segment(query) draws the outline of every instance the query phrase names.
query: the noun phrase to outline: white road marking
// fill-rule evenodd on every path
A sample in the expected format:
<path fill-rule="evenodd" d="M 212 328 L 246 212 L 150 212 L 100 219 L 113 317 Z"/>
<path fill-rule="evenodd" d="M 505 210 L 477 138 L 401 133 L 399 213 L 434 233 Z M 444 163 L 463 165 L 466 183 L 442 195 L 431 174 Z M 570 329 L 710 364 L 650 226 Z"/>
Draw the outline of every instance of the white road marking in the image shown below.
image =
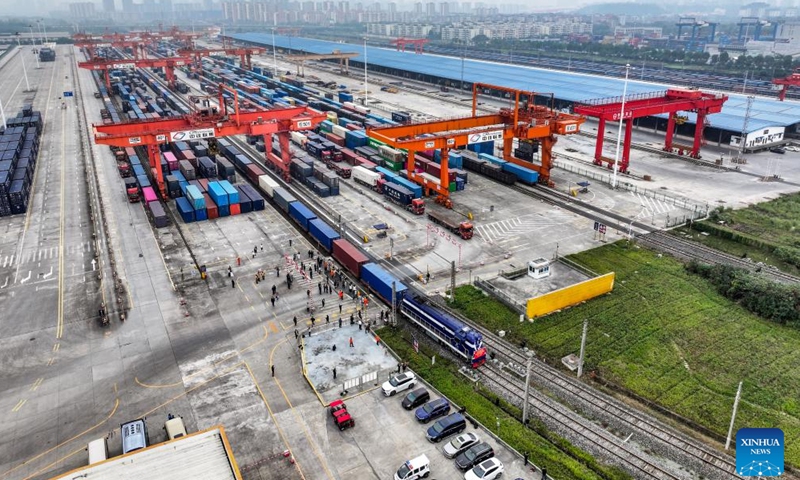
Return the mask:
<path fill-rule="evenodd" d="M 21 285 L 22 284 L 29 280 L 31 277 L 31 271 L 29 270 L 28 274 L 24 279 L 20 280 Z"/>
<path fill-rule="evenodd" d="M 9 277 L 7 276 L 4 283 L 0 288 L 4 288 L 8 285 Z"/>
<path fill-rule="evenodd" d="M 49 277 L 53 274 L 53 266 L 51 265 L 49 273 L 43 275 L 43 279 L 44 277 L 45 279 Z"/>

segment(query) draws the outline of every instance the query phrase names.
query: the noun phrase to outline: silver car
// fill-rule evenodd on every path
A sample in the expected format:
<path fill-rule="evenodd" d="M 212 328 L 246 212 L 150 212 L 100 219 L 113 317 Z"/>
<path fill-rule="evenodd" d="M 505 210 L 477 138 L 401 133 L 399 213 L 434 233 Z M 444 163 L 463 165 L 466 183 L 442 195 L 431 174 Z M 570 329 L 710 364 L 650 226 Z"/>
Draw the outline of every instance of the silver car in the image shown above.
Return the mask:
<path fill-rule="evenodd" d="M 445 456 L 450 459 L 454 458 L 458 455 L 472 446 L 480 442 L 480 438 L 474 433 L 469 432 L 459 435 L 446 444 L 443 448 L 442 451 Z"/>

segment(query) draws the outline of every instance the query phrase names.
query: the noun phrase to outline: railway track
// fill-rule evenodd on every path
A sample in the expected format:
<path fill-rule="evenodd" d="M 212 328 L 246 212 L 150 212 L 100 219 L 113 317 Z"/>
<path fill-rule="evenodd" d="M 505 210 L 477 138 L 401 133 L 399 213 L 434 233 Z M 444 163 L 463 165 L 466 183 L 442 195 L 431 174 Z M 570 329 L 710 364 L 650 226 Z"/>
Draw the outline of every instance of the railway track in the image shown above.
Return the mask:
<path fill-rule="evenodd" d="M 539 385 L 552 392 L 563 402 L 570 404 L 577 412 L 562 406 L 560 421 L 578 423 L 580 427 L 567 426 L 566 436 L 572 441 L 581 438 L 580 428 L 587 428 L 586 421 L 596 430 L 602 430 L 606 433 L 600 436 L 608 443 L 615 440 L 617 444 L 609 444 L 609 460 L 624 467 L 640 479 L 636 473 L 643 467 L 642 462 L 653 464 L 644 457 L 631 464 L 616 461 L 619 438 L 583 417 L 584 415 L 606 422 L 621 431 L 630 433 L 637 443 L 646 444 L 648 449 L 672 461 L 688 467 L 710 479 L 728 480 L 735 477 L 735 462 L 733 458 L 683 434 L 665 425 L 648 415 L 570 376 L 534 357 L 531 366 L 531 382 Z M 522 404 L 520 392 L 524 392 L 524 382 L 527 358 L 525 351 L 511 344 L 494 333 L 454 312 L 449 312 L 481 333 L 488 351 L 506 360 L 501 369 L 490 362 L 486 364 L 493 372 L 492 376 L 482 375 L 485 380 L 518 400 Z M 599 439 L 594 438 L 587 447 L 607 450 Z M 533 405 L 546 418 L 551 414 Z M 655 473 L 662 468 L 656 465 Z"/>
<path fill-rule="evenodd" d="M 612 433 L 573 412 L 559 403 L 544 396 L 534 395 L 529 397 L 529 406 L 539 412 L 539 417 L 544 420 L 550 429 L 571 438 L 573 442 L 583 446 L 587 449 L 629 472 L 637 479 L 676 480 L 682 478 L 653 462 L 635 446 L 627 443 Z M 524 400 L 524 387 L 513 381 L 513 377 L 501 369 L 491 365 L 485 365 L 480 371 L 479 376 L 484 384 L 493 386 L 496 391 L 501 391 L 503 396 L 510 397 L 512 402 L 521 405 Z"/>
<path fill-rule="evenodd" d="M 786 284 L 795 284 L 800 283 L 800 278 L 776 269 L 770 266 L 756 264 L 726 253 L 711 248 L 702 244 L 671 235 L 665 232 L 656 231 L 638 237 L 639 241 L 651 247 L 684 259 L 695 260 L 706 263 L 723 264 L 745 269 L 752 272 L 757 272 L 761 275 L 774 281 Z"/>

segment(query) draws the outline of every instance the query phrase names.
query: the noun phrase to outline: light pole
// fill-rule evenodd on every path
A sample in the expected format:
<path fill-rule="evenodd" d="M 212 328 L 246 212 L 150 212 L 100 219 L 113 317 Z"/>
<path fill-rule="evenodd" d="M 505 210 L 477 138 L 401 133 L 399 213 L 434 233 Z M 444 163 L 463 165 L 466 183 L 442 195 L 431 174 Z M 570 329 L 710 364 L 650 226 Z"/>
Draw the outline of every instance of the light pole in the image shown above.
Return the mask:
<path fill-rule="evenodd" d="M 26 92 L 32 91 L 31 90 L 28 79 L 25 61 L 24 60 L 24 54 L 22 51 L 20 40 L 20 35 L 18 31 L 16 36 L 17 38 L 18 46 L 20 49 L 20 56 L 22 63 L 24 76 L 26 84 L 26 88 Z"/>
<path fill-rule="evenodd" d="M 464 77 L 465 57 L 466 45 L 466 41 L 464 41 L 462 50 L 461 65 L 461 84 L 460 89 L 462 93 L 464 89 Z"/>
<path fill-rule="evenodd" d="M 42 18 L 41 22 L 44 35 L 44 39 L 45 43 L 48 43 L 48 41 L 46 29 L 46 25 L 43 19 Z"/>
<path fill-rule="evenodd" d="M 367 108 L 368 100 L 368 80 L 367 73 L 368 69 L 367 64 L 367 39 L 368 38 L 364 37 L 364 107 Z"/>
<path fill-rule="evenodd" d="M 34 51 L 36 46 L 35 38 L 32 27 L 32 25 L 29 25 L 29 29 L 31 33 L 31 37 L 33 46 Z M 35 56 L 37 66 L 35 68 L 40 69 L 39 57 L 37 53 Z"/>
<path fill-rule="evenodd" d="M 39 34 L 40 43 L 43 47 L 44 41 L 44 39 L 42 33 L 40 20 L 36 20 L 37 26 L 37 30 Z"/>
<path fill-rule="evenodd" d="M 277 59 L 276 53 L 275 38 L 275 30 L 276 29 L 272 28 L 272 47 L 273 51 L 274 73 L 274 77 L 276 80 L 278 76 Z"/>
<path fill-rule="evenodd" d="M 2 104 L 2 100 L 0 98 L 0 117 L 2 117 L 2 124 L 4 129 L 7 129 L 6 117 L 5 116 Z"/>
<path fill-rule="evenodd" d="M 625 98 L 627 94 L 627 88 L 629 75 L 631 68 L 630 64 L 626 64 L 625 78 L 621 106 L 619 122 L 618 135 L 616 145 L 616 149 L 614 161 L 612 183 L 612 189 L 617 188 L 617 177 L 619 157 L 622 132 L 625 109 Z"/>

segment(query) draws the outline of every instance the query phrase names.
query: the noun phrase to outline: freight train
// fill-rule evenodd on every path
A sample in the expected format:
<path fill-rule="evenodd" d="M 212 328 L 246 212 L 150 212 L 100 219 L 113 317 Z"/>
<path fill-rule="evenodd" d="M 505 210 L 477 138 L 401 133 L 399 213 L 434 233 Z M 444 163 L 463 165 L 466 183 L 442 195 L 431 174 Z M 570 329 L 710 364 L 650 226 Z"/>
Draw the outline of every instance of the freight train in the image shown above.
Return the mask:
<path fill-rule="evenodd" d="M 316 242 L 321 250 L 330 255 L 372 292 L 390 305 L 394 303 L 402 314 L 425 331 L 430 336 L 476 369 L 486 361 L 486 351 L 482 343 L 482 335 L 454 317 L 426 303 L 424 299 L 416 296 L 398 279 L 379 265 L 373 262 L 356 246 L 344 238 L 326 222 L 318 217 L 311 209 L 293 196 L 268 174 L 262 174 L 254 182 L 266 197 L 270 199 Z M 226 142 L 220 142 L 220 154 L 230 155 L 229 149 L 234 147 Z M 242 162 L 234 162 L 237 168 L 243 170 Z"/>

